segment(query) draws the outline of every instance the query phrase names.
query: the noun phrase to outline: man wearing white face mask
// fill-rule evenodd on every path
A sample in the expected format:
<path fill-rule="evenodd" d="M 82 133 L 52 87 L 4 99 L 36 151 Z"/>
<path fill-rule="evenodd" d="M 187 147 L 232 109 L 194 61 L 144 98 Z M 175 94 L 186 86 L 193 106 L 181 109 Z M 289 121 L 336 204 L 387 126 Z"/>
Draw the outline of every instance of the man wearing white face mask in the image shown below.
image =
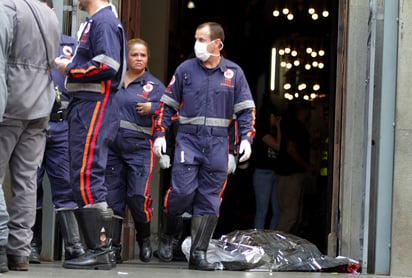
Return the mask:
<path fill-rule="evenodd" d="M 223 47 L 224 35 L 223 28 L 218 23 L 208 22 L 198 26 L 195 36 L 196 42 L 194 47 L 196 58 L 190 59 L 182 63 L 176 70 L 165 93 L 162 97 L 158 114 L 155 121 L 154 144 L 154 153 L 160 158 L 166 150 L 165 130 L 171 125 L 171 116 L 178 112 L 179 127 L 176 138 L 176 144 L 172 172 L 171 185 L 165 196 L 164 207 L 165 215 L 159 242 L 158 255 L 161 260 L 166 261 L 172 260 L 172 245 L 173 235 L 176 230 L 176 218 L 186 212 L 193 215 L 191 227 L 192 244 L 190 253 L 189 268 L 201 270 L 214 270 L 216 265 L 207 261 L 206 256 L 207 248 L 217 223 L 222 194 L 226 184 L 228 172 L 228 153 L 229 149 L 228 128 L 235 114 L 238 125 L 240 142 L 239 152 L 240 156 L 239 163 L 248 160 L 251 153 L 251 146 L 255 132 L 254 124 L 255 120 L 255 105 L 247 81 L 241 68 L 236 64 L 219 55 Z"/>

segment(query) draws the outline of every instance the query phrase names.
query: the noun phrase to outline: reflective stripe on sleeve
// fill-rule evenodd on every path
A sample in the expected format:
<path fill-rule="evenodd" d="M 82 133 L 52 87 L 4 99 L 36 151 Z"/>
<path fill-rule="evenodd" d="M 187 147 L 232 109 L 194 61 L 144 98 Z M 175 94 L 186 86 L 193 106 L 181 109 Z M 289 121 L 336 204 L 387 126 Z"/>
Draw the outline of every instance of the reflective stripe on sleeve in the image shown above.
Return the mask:
<path fill-rule="evenodd" d="M 234 113 L 236 113 L 242 110 L 251 108 L 255 108 L 255 105 L 253 100 L 248 100 L 246 101 L 245 101 L 238 103 L 234 105 Z"/>
<path fill-rule="evenodd" d="M 179 109 L 179 103 L 170 97 L 164 94 L 161 98 L 160 101 L 167 105 L 171 107 L 176 111 L 180 110 Z"/>
<path fill-rule="evenodd" d="M 120 64 L 116 61 L 110 57 L 103 54 L 101 54 L 99 55 L 94 57 L 92 60 L 100 63 L 105 64 L 112 68 L 116 71 L 118 71 L 120 67 Z"/>

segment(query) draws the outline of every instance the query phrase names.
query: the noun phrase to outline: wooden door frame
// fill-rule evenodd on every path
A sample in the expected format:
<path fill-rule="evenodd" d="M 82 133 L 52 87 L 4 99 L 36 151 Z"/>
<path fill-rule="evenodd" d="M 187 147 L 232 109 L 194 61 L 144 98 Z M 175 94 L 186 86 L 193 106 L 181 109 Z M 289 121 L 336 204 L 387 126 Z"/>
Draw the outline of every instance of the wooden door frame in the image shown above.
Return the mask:
<path fill-rule="evenodd" d="M 348 17 L 349 5 L 348 0 L 339 0 L 338 9 L 338 19 L 337 50 L 336 73 L 336 84 L 334 118 L 334 132 L 332 149 L 333 147 L 332 182 L 332 194 L 331 217 L 331 231 L 328 237 L 328 255 L 334 257 L 338 255 L 340 247 L 338 243 L 342 235 L 340 227 L 341 217 L 338 211 L 342 211 L 342 202 L 343 170 L 342 172 L 343 159 L 342 155 L 344 151 L 344 133 L 345 119 L 344 115 L 345 107 L 344 96 L 346 91 L 347 67 L 347 47 L 348 25 Z"/>

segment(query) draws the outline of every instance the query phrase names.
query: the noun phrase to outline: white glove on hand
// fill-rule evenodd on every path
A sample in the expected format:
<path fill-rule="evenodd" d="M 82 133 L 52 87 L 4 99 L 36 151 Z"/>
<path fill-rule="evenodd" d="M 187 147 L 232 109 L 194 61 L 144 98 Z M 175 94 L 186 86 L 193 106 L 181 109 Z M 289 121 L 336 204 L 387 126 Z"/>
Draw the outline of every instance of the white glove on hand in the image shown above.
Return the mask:
<path fill-rule="evenodd" d="M 251 150 L 251 146 L 248 140 L 244 139 L 245 140 L 242 140 L 240 144 L 239 153 L 241 156 L 239 160 L 239 163 L 243 162 L 249 159 L 252 151 Z"/>
<path fill-rule="evenodd" d="M 153 151 L 156 156 L 160 158 L 164 155 L 161 154 L 166 152 L 166 142 L 165 137 L 159 137 L 155 139 L 153 147 Z"/>
<path fill-rule="evenodd" d="M 234 173 L 236 169 L 236 160 L 234 155 L 233 154 L 229 154 L 228 157 L 228 175 Z"/>
<path fill-rule="evenodd" d="M 159 164 L 161 169 L 166 169 L 170 168 L 171 165 L 170 160 L 170 156 L 166 154 L 164 154 L 159 160 Z"/>

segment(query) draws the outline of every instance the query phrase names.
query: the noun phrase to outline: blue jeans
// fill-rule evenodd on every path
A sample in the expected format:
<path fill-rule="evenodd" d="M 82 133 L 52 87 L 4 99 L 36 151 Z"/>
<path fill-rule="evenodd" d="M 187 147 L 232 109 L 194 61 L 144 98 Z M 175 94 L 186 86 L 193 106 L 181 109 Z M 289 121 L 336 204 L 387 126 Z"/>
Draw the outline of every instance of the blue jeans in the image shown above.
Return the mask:
<path fill-rule="evenodd" d="M 262 169 L 256 168 L 254 172 L 253 179 L 253 184 L 255 193 L 256 203 L 256 211 L 254 225 L 256 229 L 264 229 L 265 227 L 266 217 L 269 205 L 271 204 L 272 211 L 272 215 L 269 228 L 271 229 L 275 229 L 278 221 L 279 215 L 278 201 L 277 186 L 277 177 L 275 171 L 268 169 Z"/>
<path fill-rule="evenodd" d="M 8 242 L 8 237 L 9 231 L 8 227 L 9 217 L 5 200 L 4 196 L 3 187 L 1 183 L 0 185 L 0 247 L 6 247 Z"/>

